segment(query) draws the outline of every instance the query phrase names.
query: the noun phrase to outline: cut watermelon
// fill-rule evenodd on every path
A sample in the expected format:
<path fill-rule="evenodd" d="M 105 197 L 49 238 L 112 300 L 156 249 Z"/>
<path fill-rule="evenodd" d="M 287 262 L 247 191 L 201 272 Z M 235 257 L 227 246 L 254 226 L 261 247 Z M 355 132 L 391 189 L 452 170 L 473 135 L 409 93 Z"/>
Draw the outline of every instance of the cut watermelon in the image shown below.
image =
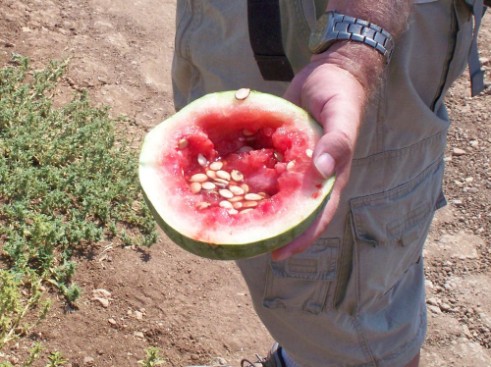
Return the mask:
<path fill-rule="evenodd" d="M 306 229 L 326 203 L 334 182 L 334 177 L 326 180 L 318 173 L 312 162 L 312 152 L 323 130 L 303 109 L 279 97 L 245 89 L 207 95 L 193 102 L 149 132 L 145 139 L 140 157 L 139 177 L 147 200 L 160 226 L 175 243 L 196 255 L 216 259 L 235 259 L 251 257 L 271 251 L 288 243 Z"/>

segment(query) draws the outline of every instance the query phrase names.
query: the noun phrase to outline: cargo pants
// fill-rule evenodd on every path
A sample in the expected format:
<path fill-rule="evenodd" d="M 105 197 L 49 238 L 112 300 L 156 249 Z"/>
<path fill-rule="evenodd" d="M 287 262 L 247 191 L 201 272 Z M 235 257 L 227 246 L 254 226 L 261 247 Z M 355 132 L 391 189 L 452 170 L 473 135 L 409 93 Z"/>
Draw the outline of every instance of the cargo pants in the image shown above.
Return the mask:
<path fill-rule="evenodd" d="M 426 328 L 426 314 L 422 249 L 435 211 L 446 203 L 442 191 L 443 159 L 449 122 L 443 99 L 450 85 L 465 69 L 473 32 L 472 12 L 463 0 L 415 0 L 407 30 L 397 42 L 392 60 L 386 69 L 382 83 L 362 125 L 355 153 L 350 181 L 343 194 L 337 214 L 325 234 L 307 251 L 280 262 L 272 261 L 270 254 L 237 262 L 249 288 L 256 312 L 273 337 L 283 346 L 289 356 L 299 367 L 397 367 L 406 365 L 418 352 L 424 340 Z M 173 66 L 174 99 L 177 109 L 206 93 L 247 87 L 281 96 L 288 85 L 284 82 L 267 82 L 262 79 L 252 53 L 248 37 L 246 0 L 178 0 L 176 44 Z M 285 50 L 295 72 L 307 64 L 310 56 L 307 49 L 308 38 L 316 19 L 326 7 L 325 1 L 303 0 L 283 0 L 281 4 L 282 27 Z"/>

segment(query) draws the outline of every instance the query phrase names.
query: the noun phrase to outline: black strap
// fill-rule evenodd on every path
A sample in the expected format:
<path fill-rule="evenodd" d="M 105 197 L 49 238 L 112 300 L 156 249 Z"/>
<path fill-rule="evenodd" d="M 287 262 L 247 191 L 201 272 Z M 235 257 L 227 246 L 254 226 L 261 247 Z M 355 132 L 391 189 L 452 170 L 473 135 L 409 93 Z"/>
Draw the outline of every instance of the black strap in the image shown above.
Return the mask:
<path fill-rule="evenodd" d="M 265 80 L 290 81 L 294 75 L 292 68 L 285 54 L 283 47 L 281 29 L 281 20 L 280 15 L 279 0 L 248 0 L 248 14 L 249 36 L 252 49 L 258 66 L 262 76 Z"/>

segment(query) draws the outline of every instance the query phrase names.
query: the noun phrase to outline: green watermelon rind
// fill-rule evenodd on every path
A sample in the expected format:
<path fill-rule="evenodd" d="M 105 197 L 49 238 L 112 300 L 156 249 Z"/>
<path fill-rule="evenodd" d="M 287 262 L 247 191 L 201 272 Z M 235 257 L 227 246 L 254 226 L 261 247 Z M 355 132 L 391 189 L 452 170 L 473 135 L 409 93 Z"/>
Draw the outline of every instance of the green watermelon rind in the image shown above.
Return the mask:
<path fill-rule="evenodd" d="M 301 222 L 294 227 L 287 230 L 279 235 L 250 243 L 238 244 L 212 244 L 204 242 L 188 237 L 177 231 L 165 222 L 158 213 L 145 193 L 144 194 L 145 200 L 156 220 L 159 226 L 173 242 L 189 252 L 202 257 L 217 260 L 236 260 L 246 258 L 251 258 L 262 254 L 267 253 L 284 246 L 292 241 L 306 230 L 323 210 L 329 200 L 335 180 L 334 176 L 329 179 L 325 186 L 327 195 L 317 209 Z"/>
<path fill-rule="evenodd" d="M 164 148 L 158 145 L 162 129 L 167 132 L 166 124 L 172 126 L 178 122 L 182 115 L 192 111 L 191 116 L 205 116 L 208 110 L 213 111 L 214 106 L 224 104 L 225 108 L 239 104 L 247 105 L 254 99 L 253 107 L 265 112 L 278 113 L 300 121 L 305 124 L 306 128 L 321 136 L 322 128 L 307 112 L 296 105 L 280 97 L 256 91 L 251 91 L 249 96 L 244 100 L 236 100 L 235 95 L 236 91 L 225 91 L 206 95 L 192 102 L 180 111 L 152 129 L 145 138 L 140 156 L 140 167 L 139 171 L 140 181 L 145 199 L 158 225 L 172 241 L 187 251 L 204 258 L 224 260 L 234 260 L 253 257 L 275 250 L 289 243 L 305 231 L 322 211 L 329 199 L 336 177 L 331 177 L 323 182 L 322 187 L 319 191 L 318 204 L 310 213 L 304 213 L 303 218 L 284 231 L 267 238 L 262 238 L 258 240 L 251 239 L 251 241 L 241 238 L 230 243 L 211 243 L 192 238 L 178 231 L 162 217 L 168 214 L 161 208 L 157 208 L 151 198 L 152 191 L 145 182 L 151 175 L 147 174 L 148 166 L 155 165 L 155 157 L 159 155 Z M 168 216 L 171 220 L 173 216 Z"/>

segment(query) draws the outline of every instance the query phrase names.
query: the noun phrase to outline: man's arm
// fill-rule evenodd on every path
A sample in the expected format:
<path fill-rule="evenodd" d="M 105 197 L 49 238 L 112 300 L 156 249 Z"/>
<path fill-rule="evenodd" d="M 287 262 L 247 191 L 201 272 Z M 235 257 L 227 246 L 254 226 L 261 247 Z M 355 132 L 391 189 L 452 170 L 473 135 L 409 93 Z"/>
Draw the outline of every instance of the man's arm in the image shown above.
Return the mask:
<path fill-rule="evenodd" d="M 312 56 L 310 64 L 295 76 L 284 97 L 307 109 L 324 128 L 324 135 L 317 144 L 313 155 L 314 163 L 320 173 L 327 177 L 336 174 L 336 182 L 330 199 L 324 210 L 309 229 L 289 244 L 273 252 L 273 259 L 281 260 L 306 249 L 326 230 L 336 211 L 342 192 L 348 181 L 359 128 L 368 102 L 376 89 L 386 64 L 383 55 L 373 48 L 365 44 L 352 41 L 339 41 L 320 54 Z M 331 0 L 327 10 L 334 10 L 340 13 L 369 21 L 387 30 L 394 38 L 397 46 L 397 39 L 406 27 L 410 10 L 411 0 L 385 0 L 373 2 L 366 0 Z"/>

